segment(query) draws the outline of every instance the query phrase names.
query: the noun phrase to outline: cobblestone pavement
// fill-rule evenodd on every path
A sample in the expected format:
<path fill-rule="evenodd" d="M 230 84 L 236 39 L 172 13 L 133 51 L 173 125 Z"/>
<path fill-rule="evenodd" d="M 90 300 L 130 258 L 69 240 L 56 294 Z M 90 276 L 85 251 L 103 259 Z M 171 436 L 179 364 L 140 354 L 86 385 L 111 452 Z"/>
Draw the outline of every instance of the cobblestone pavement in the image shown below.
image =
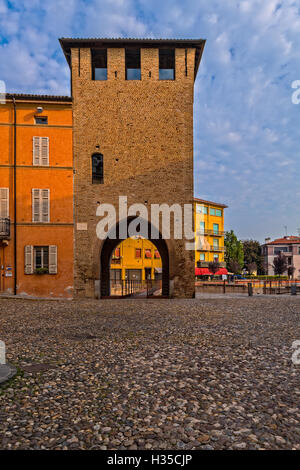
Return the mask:
<path fill-rule="evenodd" d="M 0 338 L 6 342 L 8 361 L 19 368 L 17 376 L 0 387 L 0 449 L 285 449 L 300 449 L 299 367 L 292 362 L 292 342 L 300 339 L 300 297 L 291 297 L 172 300 L 42 301 L 0 299 Z"/>

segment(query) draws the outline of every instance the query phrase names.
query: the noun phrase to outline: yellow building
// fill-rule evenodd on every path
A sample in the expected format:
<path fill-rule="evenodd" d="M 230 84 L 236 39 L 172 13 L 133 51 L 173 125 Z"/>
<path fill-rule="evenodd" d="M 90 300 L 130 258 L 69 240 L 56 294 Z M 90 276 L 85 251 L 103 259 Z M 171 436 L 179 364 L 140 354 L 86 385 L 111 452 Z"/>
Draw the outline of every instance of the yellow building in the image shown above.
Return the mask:
<path fill-rule="evenodd" d="M 225 274 L 224 251 L 224 209 L 228 206 L 196 198 L 194 198 L 194 215 L 196 242 L 195 259 L 195 275 L 202 275 L 209 274 L 208 269 L 208 265 L 210 261 L 218 260 L 223 268 L 219 274 Z M 161 279 L 162 265 L 159 253 L 155 246 L 149 240 L 141 239 L 134 239 L 130 238 L 121 243 L 116 249 L 111 260 L 111 280 L 117 280 L 124 279 L 132 280 Z"/>
<path fill-rule="evenodd" d="M 224 209 L 228 207 L 226 205 L 200 199 L 194 197 L 194 215 L 196 238 L 196 245 L 195 260 L 196 268 L 207 268 L 209 263 L 215 260 L 219 261 L 221 267 L 225 267 L 224 258 L 225 249 L 224 244 Z M 201 271 L 196 271 L 197 275 L 206 274 L 205 270 Z"/>
<path fill-rule="evenodd" d="M 137 239 L 129 238 L 120 244 L 114 251 L 111 262 L 111 280 L 133 280 L 161 279 L 162 265 L 159 252 L 153 244 L 149 240 L 143 239 Z"/>

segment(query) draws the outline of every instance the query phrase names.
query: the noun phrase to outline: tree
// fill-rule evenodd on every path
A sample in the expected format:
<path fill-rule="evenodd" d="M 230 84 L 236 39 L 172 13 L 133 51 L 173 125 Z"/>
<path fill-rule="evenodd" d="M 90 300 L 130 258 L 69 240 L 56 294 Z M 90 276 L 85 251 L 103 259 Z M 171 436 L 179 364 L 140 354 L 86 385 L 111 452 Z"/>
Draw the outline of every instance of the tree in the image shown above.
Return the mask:
<path fill-rule="evenodd" d="M 294 273 L 296 269 L 295 266 L 289 266 L 287 269 L 288 276 L 290 279 L 293 278 Z"/>
<path fill-rule="evenodd" d="M 252 274 L 257 271 L 257 264 L 254 262 L 249 262 L 251 263 L 247 264 L 247 267 L 246 265 L 249 274 Z"/>
<path fill-rule="evenodd" d="M 274 273 L 277 275 L 281 275 L 285 272 L 287 271 L 287 262 L 286 258 L 282 252 L 280 252 L 278 256 L 274 258 L 273 263 Z"/>
<path fill-rule="evenodd" d="M 239 262 L 235 260 L 231 260 L 229 263 L 228 268 L 230 271 L 231 272 L 235 274 L 239 274 L 240 273 L 242 268 Z"/>
<path fill-rule="evenodd" d="M 259 241 L 250 239 L 250 240 L 242 240 L 244 255 L 244 264 L 248 269 L 248 266 L 252 263 L 256 263 L 257 269 L 258 274 L 264 274 L 264 259 L 262 255 L 261 245 L 260 245 Z"/>
<path fill-rule="evenodd" d="M 226 250 L 225 253 L 225 260 L 227 269 L 231 270 L 230 266 L 233 262 L 238 263 L 233 265 L 236 269 L 238 268 L 237 264 L 239 265 L 238 273 L 244 264 L 244 258 L 243 245 L 241 241 L 239 241 L 233 231 L 232 229 L 230 232 L 226 232 L 225 235 L 224 242 Z"/>
<path fill-rule="evenodd" d="M 209 270 L 209 271 L 213 273 L 214 276 L 216 273 L 220 268 L 220 264 L 218 260 L 214 260 L 213 262 L 209 262 L 208 266 Z"/>

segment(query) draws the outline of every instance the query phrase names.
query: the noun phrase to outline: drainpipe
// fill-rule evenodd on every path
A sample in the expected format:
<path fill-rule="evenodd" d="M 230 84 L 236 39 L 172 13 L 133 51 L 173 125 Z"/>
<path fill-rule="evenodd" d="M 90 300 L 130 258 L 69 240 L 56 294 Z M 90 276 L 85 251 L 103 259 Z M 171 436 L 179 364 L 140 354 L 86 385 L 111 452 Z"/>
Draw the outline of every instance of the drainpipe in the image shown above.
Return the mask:
<path fill-rule="evenodd" d="M 16 221 L 17 215 L 17 204 L 16 197 L 17 193 L 16 188 L 16 147 L 17 140 L 16 129 L 16 103 L 15 98 L 13 95 L 14 117 L 14 121 L 13 125 L 14 129 L 14 164 L 13 168 L 14 180 L 14 295 L 17 295 L 17 219 Z"/>

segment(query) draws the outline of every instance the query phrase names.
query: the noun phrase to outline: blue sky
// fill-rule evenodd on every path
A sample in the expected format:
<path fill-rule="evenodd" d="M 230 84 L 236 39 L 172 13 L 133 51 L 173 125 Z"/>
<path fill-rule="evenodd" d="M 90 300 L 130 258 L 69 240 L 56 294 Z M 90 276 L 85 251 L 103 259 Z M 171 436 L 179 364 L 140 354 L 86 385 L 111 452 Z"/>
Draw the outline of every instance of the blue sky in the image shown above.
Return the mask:
<path fill-rule="evenodd" d="M 300 105 L 292 104 L 292 82 L 300 79 L 300 0 L 240 0 L 184 0 L 89 0 L 13 1 L 0 0 L 0 79 L 6 82 L 7 91 L 30 93 L 69 94 L 69 71 L 57 39 L 59 37 L 136 37 L 205 38 L 207 42 L 195 87 L 194 141 L 195 145 L 195 196 L 226 203 L 230 206 L 226 211 L 226 229 L 234 229 L 240 238 L 256 238 L 263 242 L 265 236 L 277 237 L 284 234 L 284 226 L 287 225 L 289 234 L 296 234 L 300 224 Z"/>

